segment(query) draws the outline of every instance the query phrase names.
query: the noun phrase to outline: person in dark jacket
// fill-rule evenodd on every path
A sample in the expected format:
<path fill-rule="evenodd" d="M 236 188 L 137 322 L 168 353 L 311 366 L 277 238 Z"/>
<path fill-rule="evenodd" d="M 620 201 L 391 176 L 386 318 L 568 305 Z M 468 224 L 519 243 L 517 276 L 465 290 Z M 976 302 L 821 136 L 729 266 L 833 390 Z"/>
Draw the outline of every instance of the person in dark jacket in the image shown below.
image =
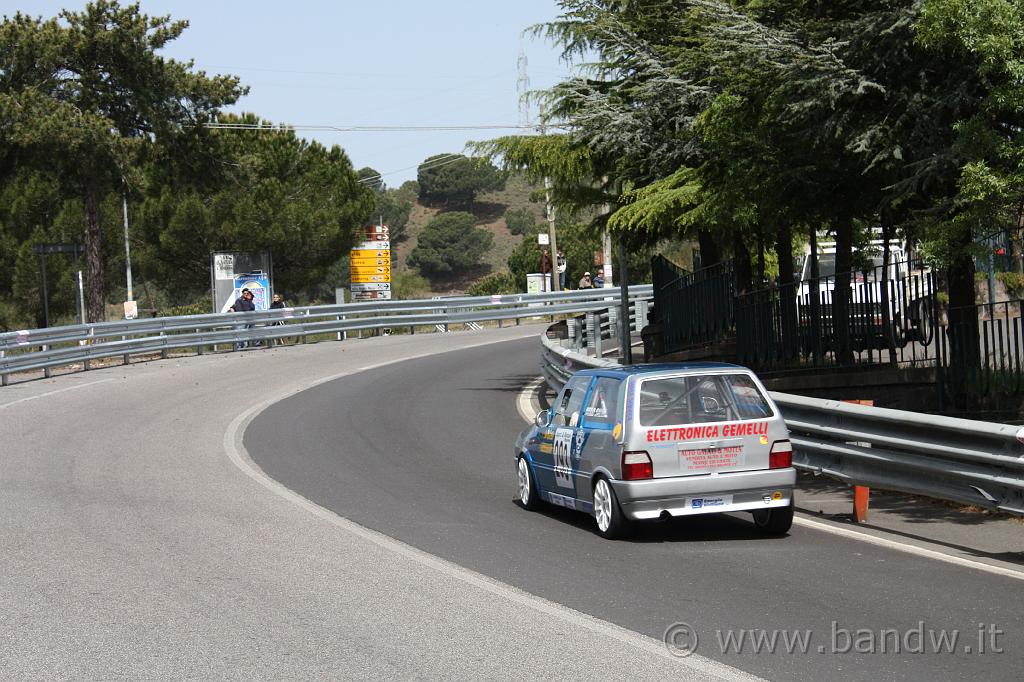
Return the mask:
<path fill-rule="evenodd" d="M 230 312 L 250 312 L 255 311 L 254 296 L 252 292 L 248 288 L 244 288 L 240 295 L 229 309 Z"/>
<path fill-rule="evenodd" d="M 239 296 L 229 309 L 230 312 L 250 312 L 255 311 L 254 295 L 248 288 L 244 288 Z M 235 345 L 237 350 L 248 348 L 248 342 L 243 341 Z M 247 324 L 242 328 L 249 329 L 255 326 L 251 324 Z M 259 342 L 254 342 L 254 345 L 259 345 Z"/>
<path fill-rule="evenodd" d="M 270 309 L 274 310 L 287 308 L 288 305 L 280 293 L 274 293 Z M 279 320 L 271 324 L 274 326 L 284 326 L 285 324 L 284 320 Z M 276 343 L 280 345 L 286 345 L 286 338 L 281 338 L 276 340 Z M 275 343 L 275 340 L 271 339 L 270 344 L 272 347 Z"/>

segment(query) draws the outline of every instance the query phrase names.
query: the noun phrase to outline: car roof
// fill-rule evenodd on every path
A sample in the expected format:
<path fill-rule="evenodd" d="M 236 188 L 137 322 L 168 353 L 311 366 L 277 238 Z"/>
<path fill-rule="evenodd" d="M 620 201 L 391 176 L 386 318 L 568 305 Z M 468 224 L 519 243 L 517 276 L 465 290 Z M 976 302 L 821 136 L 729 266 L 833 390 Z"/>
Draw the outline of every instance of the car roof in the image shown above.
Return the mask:
<path fill-rule="evenodd" d="M 623 380 L 630 376 L 655 375 L 685 372 L 689 371 L 700 372 L 711 370 L 736 371 L 751 371 L 749 368 L 734 364 L 719 362 L 686 362 L 684 363 L 661 363 L 639 364 L 610 368 L 594 368 L 581 370 L 575 374 L 582 376 L 603 376 Z"/>

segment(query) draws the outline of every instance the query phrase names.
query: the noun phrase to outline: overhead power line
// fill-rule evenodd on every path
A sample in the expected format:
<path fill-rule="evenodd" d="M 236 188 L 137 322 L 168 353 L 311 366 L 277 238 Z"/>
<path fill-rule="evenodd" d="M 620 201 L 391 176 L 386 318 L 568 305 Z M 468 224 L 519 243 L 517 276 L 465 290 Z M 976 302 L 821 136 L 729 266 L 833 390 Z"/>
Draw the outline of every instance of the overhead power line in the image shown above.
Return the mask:
<path fill-rule="evenodd" d="M 536 130 L 536 126 L 516 124 L 445 125 L 398 125 L 392 126 L 380 125 L 358 126 L 317 125 L 295 124 L 262 124 L 215 122 L 205 124 L 205 127 L 212 129 L 271 131 L 286 131 L 290 130 L 299 131 L 336 132 L 425 132 L 479 130 Z"/>
<path fill-rule="evenodd" d="M 460 154 L 449 153 L 431 161 L 431 162 L 387 172 L 365 178 L 359 180 L 360 183 L 371 184 L 376 182 L 386 176 L 413 169 L 420 169 L 424 170 L 436 168 L 448 165 L 461 159 L 464 156 Z"/>

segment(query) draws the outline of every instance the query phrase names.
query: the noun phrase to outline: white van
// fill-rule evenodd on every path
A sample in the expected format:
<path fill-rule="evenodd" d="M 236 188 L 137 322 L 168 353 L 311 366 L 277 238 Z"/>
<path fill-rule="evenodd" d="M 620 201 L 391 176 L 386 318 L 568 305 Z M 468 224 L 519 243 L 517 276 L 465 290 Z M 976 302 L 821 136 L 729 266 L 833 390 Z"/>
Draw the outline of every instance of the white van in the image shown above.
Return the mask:
<path fill-rule="evenodd" d="M 918 264 L 912 264 L 905 244 L 894 239 L 889 242 L 890 257 L 887 271 L 882 274 L 884 240 L 874 239 L 858 254 L 856 248 L 854 261 L 857 265 L 851 274 L 850 295 L 851 346 L 856 353 L 868 348 L 883 349 L 891 344 L 902 348 L 908 341 L 924 340 L 924 329 L 929 311 L 927 304 L 933 287 L 930 271 Z M 818 242 L 818 273 L 817 287 L 811 280 L 810 246 L 806 248 L 798 292 L 798 304 L 802 345 L 805 351 L 809 351 L 816 333 L 822 340 L 822 348 L 826 350 L 833 348 L 832 311 L 836 272 L 836 242 Z M 821 323 L 815 328 L 812 317 L 812 295 L 816 295 Z M 883 313 L 883 286 L 888 296 L 889 322 L 887 327 Z"/>

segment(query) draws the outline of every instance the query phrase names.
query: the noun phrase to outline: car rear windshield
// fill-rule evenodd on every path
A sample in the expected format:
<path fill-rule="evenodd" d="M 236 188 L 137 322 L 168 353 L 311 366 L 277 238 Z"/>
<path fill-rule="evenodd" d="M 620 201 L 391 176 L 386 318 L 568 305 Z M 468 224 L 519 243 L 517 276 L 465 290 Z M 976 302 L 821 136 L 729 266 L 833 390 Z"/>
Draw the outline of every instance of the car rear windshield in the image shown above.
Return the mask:
<path fill-rule="evenodd" d="M 644 380 L 640 385 L 639 420 L 641 426 L 657 426 L 695 424 L 714 422 L 762 419 L 773 416 L 773 410 L 751 377 L 745 374 L 722 374 L 669 377 Z"/>

